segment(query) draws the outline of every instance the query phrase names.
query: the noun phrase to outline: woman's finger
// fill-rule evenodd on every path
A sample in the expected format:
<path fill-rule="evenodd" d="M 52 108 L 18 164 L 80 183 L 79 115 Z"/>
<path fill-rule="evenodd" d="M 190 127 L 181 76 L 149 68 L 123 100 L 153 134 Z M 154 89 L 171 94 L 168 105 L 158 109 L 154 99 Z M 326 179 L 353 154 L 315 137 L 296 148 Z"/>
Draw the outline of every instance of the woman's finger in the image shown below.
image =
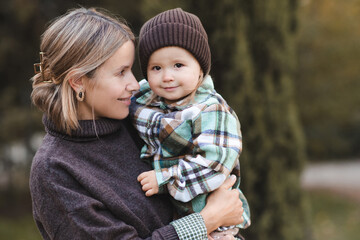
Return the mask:
<path fill-rule="evenodd" d="M 236 181 L 236 177 L 235 175 L 231 175 L 230 177 L 226 179 L 222 185 L 219 187 L 223 188 L 228 189 L 232 187 L 235 183 Z"/>

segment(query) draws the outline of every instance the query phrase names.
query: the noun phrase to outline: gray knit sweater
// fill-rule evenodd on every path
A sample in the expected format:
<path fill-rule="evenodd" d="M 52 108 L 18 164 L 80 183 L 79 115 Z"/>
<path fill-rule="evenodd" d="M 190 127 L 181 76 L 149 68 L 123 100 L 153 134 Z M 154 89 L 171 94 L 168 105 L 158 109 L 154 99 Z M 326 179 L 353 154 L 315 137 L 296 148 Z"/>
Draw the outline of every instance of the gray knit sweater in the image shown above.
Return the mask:
<path fill-rule="evenodd" d="M 150 170 L 150 166 L 139 159 L 139 151 L 134 140 L 130 134 L 132 127 L 124 121 L 106 119 L 96 120 L 96 130 L 93 121 L 80 121 L 81 130 L 75 131 L 70 136 L 55 130 L 54 126 L 44 116 L 43 120 L 47 133 L 33 160 L 30 178 L 30 187 L 32 199 L 34 219 L 44 239 L 163 239 L 170 240 L 178 238 L 173 226 L 167 225 L 172 219 L 172 207 L 166 195 L 157 195 L 147 198 L 135 178 L 142 172 Z"/>

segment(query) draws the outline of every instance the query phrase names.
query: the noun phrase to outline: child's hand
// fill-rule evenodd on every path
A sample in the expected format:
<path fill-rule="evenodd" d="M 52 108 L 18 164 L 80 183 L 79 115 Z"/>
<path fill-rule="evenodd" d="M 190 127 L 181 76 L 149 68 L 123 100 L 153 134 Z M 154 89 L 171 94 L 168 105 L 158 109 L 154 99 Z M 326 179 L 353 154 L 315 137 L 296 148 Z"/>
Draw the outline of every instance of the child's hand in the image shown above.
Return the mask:
<path fill-rule="evenodd" d="M 146 197 L 147 195 L 148 197 L 158 193 L 159 192 L 159 188 L 157 183 L 155 171 L 153 170 L 145 172 L 144 172 L 139 175 L 137 179 L 141 184 L 142 185 L 142 189 L 145 193 Z"/>

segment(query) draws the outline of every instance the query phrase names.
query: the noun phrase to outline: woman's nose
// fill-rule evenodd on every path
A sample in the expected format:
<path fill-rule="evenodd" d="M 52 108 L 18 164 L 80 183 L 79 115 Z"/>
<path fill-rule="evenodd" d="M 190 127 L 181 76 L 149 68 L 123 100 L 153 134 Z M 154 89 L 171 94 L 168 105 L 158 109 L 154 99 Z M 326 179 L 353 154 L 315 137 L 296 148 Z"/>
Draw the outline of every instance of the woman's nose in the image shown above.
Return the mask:
<path fill-rule="evenodd" d="M 135 77 L 132 72 L 131 75 L 129 78 L 129 82 L 126 87 L 126 90 L 132 92 L 132 91 L 136 91 L 139 90 L 140 86 Z"/>

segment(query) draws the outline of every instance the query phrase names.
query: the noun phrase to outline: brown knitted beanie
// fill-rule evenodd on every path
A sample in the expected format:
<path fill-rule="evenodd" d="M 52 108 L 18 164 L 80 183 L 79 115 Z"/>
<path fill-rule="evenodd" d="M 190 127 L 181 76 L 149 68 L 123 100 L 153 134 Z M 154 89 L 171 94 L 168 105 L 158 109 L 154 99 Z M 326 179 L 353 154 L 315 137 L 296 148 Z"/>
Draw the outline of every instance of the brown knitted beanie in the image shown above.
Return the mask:
<path fill-rule="evenodd" d="M 149 59 L 152 53 L 158 49 L 168 46 L 177 46 L 185 49 L 192 53 L 199 63 L 205 75 L 209 73 L 211 61 L 211 57 L 210 48 L 208 42 L 208 38 L 206 33 L 199 18 L 193 14 L 184 11 L 180 8 L 176 8 L 160 13 L 146 22 L 141 28 L 139 38 L 139 56 L 141 69 L 145 78 L 147 78 L 147 67 Z"/>

